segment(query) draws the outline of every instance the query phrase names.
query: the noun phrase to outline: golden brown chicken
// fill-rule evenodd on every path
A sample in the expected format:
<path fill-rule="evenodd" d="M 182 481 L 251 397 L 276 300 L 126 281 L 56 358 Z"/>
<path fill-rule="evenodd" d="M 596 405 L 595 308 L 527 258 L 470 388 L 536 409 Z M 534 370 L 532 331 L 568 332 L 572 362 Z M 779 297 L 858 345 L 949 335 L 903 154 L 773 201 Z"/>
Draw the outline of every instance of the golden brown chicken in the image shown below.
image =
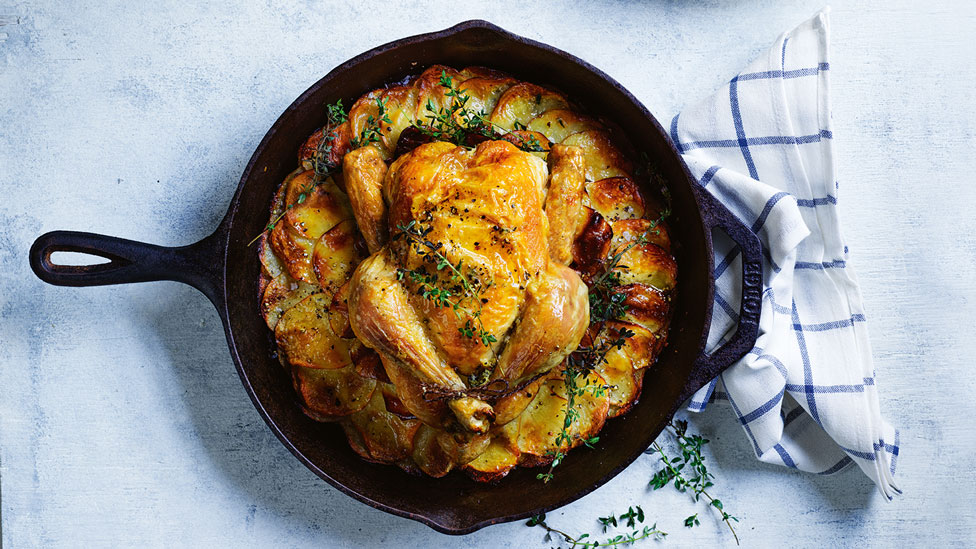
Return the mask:
<path fill-rule="evenodd" d="M 387 171 L 373 169 L 383 163 L 376 148 L 365 147 L 346 155 L 344 166 L 347 189 L 358 224 L 377 236 L 368 239 L 373 254 L 359 265 L 350 281 L 349 321 L 358 339 L 380 353 L 386 371 L 408 411 L 429 425 L 444 427 L 455 421 L 473 433 L 486 433 L 495 418 L 493 402 L 480 387 L 489 386 L 505 394 L 549 371 L 577 347 L 588 324 L 587 288 L 576 272 L 567 267 L 570 246 L 583 211 L 581 201 L 583 179 L 581 153 L 576 149 L 558 148 L 552 173 L 543 161 L 505 141 L 485 141 L 473 150 L 442 142 L 423 145 L 396 160 Z"/>
<path fill-rule="evenodd" d="M 261 313 L 275 337 L 281 361 L 291 377 L 302 409 L 314 420 L 340 423 L 352 449 L 365 459 L 440 478 L 458 468 L 479 481 L 496 481 L 518 466 L 556 465 L 570 449 L 592 442 L 607 420 L 627 412 L 639 399 L 645 374 L 666 344 L 676 275 L 664 205 L 643 190 L 653 187 L 645 169 L 640 177 L 618 134 L 605 123 L 584 114 L 563 94 L 489 69 L 434 66 L 412 79 L 362 95 L 345 114 L 339 103 L 329 107 L 327 124 L 311 135 L 299 151 L 299 167 L 282 182 L 271 208 L 269 230 L 260 240 Z"/>

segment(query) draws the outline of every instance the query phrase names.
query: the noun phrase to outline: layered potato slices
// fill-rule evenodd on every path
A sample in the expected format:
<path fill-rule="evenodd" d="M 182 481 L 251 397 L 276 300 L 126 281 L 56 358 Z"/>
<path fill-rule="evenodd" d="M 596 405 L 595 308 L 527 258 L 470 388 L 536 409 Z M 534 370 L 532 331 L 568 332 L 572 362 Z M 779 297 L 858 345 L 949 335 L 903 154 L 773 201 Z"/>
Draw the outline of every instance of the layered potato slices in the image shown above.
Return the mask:
<path fill-rule="evenodd" d="M 352 449 L 367 461 L 397 465 L 412 473 L 441 477 L 456 469 L 481 482 L 496 482 L 517 466 L 539 467 L 597 435 L 607 420 L 625 413 L 639 400 L 646 369 L 653 367 L 666 343 L 678 273 L 659 197 L 645 195 L 646 175 L 637 176 L 636 159 L 613 126 L 587 114 L 561 93 L 490 69 L 431 66 L 413 79 L 367 93 L 351 104 L 346 121 L 315 131 L 298 151 L 298 167 L 281 184 L 269 212 L 273 227 L 258 240 L 258 255 L 262 266 L 260 312 L 277 341 L 279 358 L 293 382 L 298 405 L 314 420 L 340 423 Z M 478 398 L 490 403 L 491 425 L 482 432 L 472 432 L 413 414 L 415 395 L 397 383 L 404 375 L 357 337 L 350 323 L 350 281 L 358 266 L 392 238 L 378 223 L 358 224 L 353 202 L 370 199 L 377 206 L 376 219 L 384 219 L 383 181 L 391 164 L 417 146 L 413 126 L 429 122 L 431 114 L 447 111 L 456 97 L 443 84 L 445 75 L 465 97 L 465 106 L 496 130 L 498 138 L 518 144 L 529 140 L 540 145 L 530 153 L 554 164 L 553 157 L 575 147 L 583 179 L 579 201 L 546 201 L 546 208 L 581 208 L 580 221 L 549 226 L 545 230 L 571 235 L 562 248 L 552 252 L 592 287 L 613 266 L 620 313 L 610 320 L 589 324 L 579 345 L 593 348 L 618 340 L 579 384 L 601 389 L 569 396 L 564 374 L 565 362 L 503 391 L 480 391 Z M 372 124 L 379 137 L 356 148 Z M 467 368 L 459 378 L 475 389 L 477 384 Z M 315 171 L 319 161 L 335 168 L 326 176 Z M 497 345 L 502 348 L 514 329 L 500 335 Z M 574 420 L 565 428 L 570 400 Z M 550 178 L 550 186 L 565 184 L 558 176 Z M 355 175 L 342 167 L 356 164 Z"/>

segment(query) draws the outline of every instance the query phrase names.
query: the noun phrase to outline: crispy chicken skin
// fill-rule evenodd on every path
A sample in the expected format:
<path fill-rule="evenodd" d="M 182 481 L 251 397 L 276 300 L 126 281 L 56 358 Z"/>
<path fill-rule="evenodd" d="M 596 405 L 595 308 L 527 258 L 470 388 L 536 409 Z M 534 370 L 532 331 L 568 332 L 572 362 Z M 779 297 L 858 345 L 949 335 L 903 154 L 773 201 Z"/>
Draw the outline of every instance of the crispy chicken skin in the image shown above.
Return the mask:
<path fill-rule="evenodd" d="M 578 345 L 588 324 L 587 286 L 568 265 L 574 237 L 583 215 L 583 157 L 575 147 L 554 146 L 548 169 L 544 161 L 504 141 L 485 141 L 473 151 L 444 142 L 425 144 L 400 157 L 385 171 L 381 157 L 368 146 L 347 154 L 344 164 L 345 182 L 354 214 L 372 255 L 359 265 L 350 282 L 348 306 L 350 327 L 365 345 L 377 351 L 406 408 L 423 421 L 437 427 L 459 426 L 463 432 L 486 433 L 495 418 L 493 397 L 478 385 L 512 390 L 555 367 Z M 435 280 L 434 287 L 450 290 L 449 303 L 425 296 L 424 280 Z"/>
<path fill-rule="evenodd" d="M 593 439 L 608 419 L 627 413 L 640 398 L 646 375 L 666 345 L 677 276 L 667 218 L 667 196 L 643 191 L 655 185 L 653 157 L 637 172 L 623 133 L 586 114 L 564 94 L 485 67 L 454 68 L 435 64 L 416 77 L 360 95 L 343 117 L 341 102 L 329 106 L 327 125 L 310 135 L 299 151 L 299 167 L 283 180 L 271 204 L 269 231 L 259 238 L 261 315 L 274 334 L 280 358 L 292 380 L 302 411 L 314 420 L 341 424 L 351 449 L 368 461 L 397 465 L 409 472 L 442 477 L 457 469 L 479 482 L 496 482 L 515 468 L 552 465 L 556 457 Z M 607 293 L 618 307 L 606 308 Z M 587 318 L 591 306 L 600 318 Z"/>
<path fill-rule="evenodd" d="M 370 253 L 375 253 L 385 244 L 388 234 L 386 227 L 386 206 L 381 195 L 383 182 L 387 172 L 387 165 L 377 149 L 373 147 L 361 147 L 346 154 L 343 160 L 343 172 L 346 178 L 346 189 L 350 203 L 357 216 L 358 226 L 367 244 Z"/>
<path fill-rule="evenodd" d="M 567 266 L 572 261 L 572 246 L 578 232 L 577 228 L 582 218 L 582 202 L 585 180 L 584 174 L 585 168 L 584 156 L 580 148 L 556 144 L 552 146 L 548 156 L 550 171 L 549 185 L 545 208 L 549 226 L 549 252 L 552 260 Z"/>

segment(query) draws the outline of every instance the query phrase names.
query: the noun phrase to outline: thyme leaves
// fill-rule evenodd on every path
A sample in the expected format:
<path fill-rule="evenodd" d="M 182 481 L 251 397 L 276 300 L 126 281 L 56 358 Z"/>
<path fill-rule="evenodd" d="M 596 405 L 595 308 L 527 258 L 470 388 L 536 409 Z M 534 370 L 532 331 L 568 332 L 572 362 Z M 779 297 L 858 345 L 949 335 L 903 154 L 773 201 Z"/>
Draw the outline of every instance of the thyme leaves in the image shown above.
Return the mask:
<path fill-rule="evenodd" d="M 396 236 L 405 238 L 415 253 L 423 259 L 423 265 L 414 269 L 397 268 L 397 277 L 400 281 L 406 279 L 414 283 L 420 296 L 439 307 L 451 307 L 458 321 L 464 323 L 458 329 L 460 334 L 492 349 L 491 344 L 497 342 L 497 337 L 485 328 L 482 318 L 484 300 L 480 297 L 492 283 L 485 283 L 478 279 L 473 279 L 463 271 L 463 260 L 459 260 L 455 263 L 448 259 L 443 250 L 443 243 L 439 242 L 435 243 L 427 238 L 433 227 L 424 227 L 415 220 L 396 226 L 400 232 Z M 441 280 L 440 272 L 446 273 L 449 284 L 445 285 Z"/>
<path fill-rule="evenodd" d="M 572 548 L 603 547 L 611 547 L 629 545 L 641 540 L 650 539 L 662 540 L 669 534 L 657 528 L 657 524 L 645 525 L 638 529 L 638 525 L 644 523 L 645 518 L 643 509 L 639 506 L 631 506 L 626 513 L 619 515 L 611 514 L 607 517 L 599 517 L 605 535 L 609 527 L 618 528 L 618 524 L 625 524 L 628 530 L 600 541 L 587 532 L 573 536 L 548 524 L 544 513 L 531 517 L 525 524 L 530 527 L 541 527 L 547 531 L 545 541 L 553 541 L 553 535 L 558 536 Z"/>
<path fill-rule="evenodd" d="M 326 106 L 326 125 L 321 128 L 322 137 L 310 159 L 316 176 L 301 188 L 294 202 L 287 204 L 265 227 L 256 237 L 249 242 L 248 246 L 253 245 L 262 235 L 273 230 L 289 211 L 295 207 L 305 202 L 319 185 L 335 172 L 338 166 L 330 160 L 333 146 L 336 138 L 334 130 L 348 119 L 341 99 Z"/>
<path fill-rule="evenodd" d="M 697 434 L 689 434 L 687 421 L 676 420 L 669 423 L 666 430 L 671 433 L 680 452 L 680 456 L 668 456 L 661 445 L 655 441 L 649 450 L 658 454 L 663 467 L 653 476 L 649 484 L 655 491 L 671 484 L 681 493 L 690 492 L 697 503 L 703 497 L 707 500 L 709 506 L 717 510 L 722 520 L 728 527 L 738 545 L 739 539 L 731 522 L 738 522 L 738 518 L 728 513 L 724 508 L 723 502 L 711 496 L 707 490 L 713 486 L 714 475 L 709 472 L 702 454 L 702 447 L 710 441 Z M 699 526 L 698 512 L 685 519 L 684 526 L 689 527 Z"/>
<path fill-rule="evenodd" d="M 612 253 L 605 263 L 603 272 L 590 283 L 589 294 L 590 329 L 595 334 L 589 337 L 589 344 L 582 344 L 567 357 L 563 371 L 567 394 L 564 423 L 554 442 L 557 448 L 572 447 L 573 436 L 570 431 L 579 417 L 575 401 L 589 391 L 600 390 L 595 396 L 602 396 L 602 391 L 610 387 L 587 382 L 581 385 L 578 380 L 587 380 L 592 372 L 607 361 L 607 355 L 615 349 L 622 349 L 635 333 L 627 328 L 607 329 L 607 323 L 623 318 L 627 311 L 626 294 L 620 291 L 621 283 L 621 271 L 628 268 L 620 263 L 628 251 L 636 247 L 647 244 L 652 236 L 659 234 L 661 224 L 670 214 L 670 207 L 665 207 L 659 216 L 635 239 Z M 553 459 L 547 471 L 537 474 L 537 478 L 547 484 L 553 477 L 555 468 L 560 465 L 566 454 L 562 449 L 549 452 Z M 584 441 L 585 446 L 592 448 L 599 437 Z"/>
<path fill-rule="evenodd" d="M 435 140 L 451 142 L 459 146 L 470 147 L 473 142 L 506 138 L 523 151 L 530 152 L 543 152 L 548 151 L 533 134 L 525 135 L 515 132 L 527 130 L 525 125 L 518 123 L 514 131 L 507 130 L 490 121 L 488 114 L 482 110 L 477 110 L 470 106 L 471 97 L 457 86 L 451 76 L 442 71 L 438 84 L 447 90 L 444 95 L 450 100 L 447 107 L 437 107 L 431 99 L 425 103 L 423 121 L 419 116 L 413 125 L 421 133 Z"/>
<path fill-rule="evenodd" d="M 377 107 L 377 111 L 376 115 L 370 114 L 368 115 L 364 126 L 359 135 L 355 137 L 351 140 L 351 144 L 354 149 L 380 142 L 383 136 L 382 129 L 383 124 L 393 124 L 387 111 L 387 99 L 382 97 L 376 97 L 375 102 Z"/>
<path fill-rule="evenodd" d="M 722 501 L 715 498 L 707 491 L 714 486 L 715 476 L 708 470 L 702 449 L 710 441 L 700 435 L 689 433 L 687 420 L 672 420 L 665 428 L 677 449 L 677 455 L 670 455 L 662 443 L 655 441 L 645 453 L 656 455 L 663 466 L 649 481 L 649 485 L 654 491 L 672 484 L 679 492 L 692 494 L 694 502 L 706 500 L 708 508 L 716 511 L 723 522 L 727 525 L 738 545 L 740 541 L 732 523 L 738 522 L 738 518 L 728 513 Z M 647 538 L 661 540 L 668 534 L 657 529 L 656 523 L 639 531 L 635 528 L 644 522 L 645 514 L 640 505 L 630 505 L 626 513 L 618 514 L 613 513 L 596 519 L 604 535 L 611 530 L 627 527 L 627 531 L 604 541 L 596 541 L 594 535 L 585 533 L 573 536 L 547 523 L 545 514 L 534 516 L 525 525 L 531 527 L 540 527 L 546 530 L 546 541 L 552 541 L 556 535 L 571 547 L 604 547 L 630 544 Z M 700 510 L 681 520 L 682 525 L 688 528 L 701 526 Z"/>

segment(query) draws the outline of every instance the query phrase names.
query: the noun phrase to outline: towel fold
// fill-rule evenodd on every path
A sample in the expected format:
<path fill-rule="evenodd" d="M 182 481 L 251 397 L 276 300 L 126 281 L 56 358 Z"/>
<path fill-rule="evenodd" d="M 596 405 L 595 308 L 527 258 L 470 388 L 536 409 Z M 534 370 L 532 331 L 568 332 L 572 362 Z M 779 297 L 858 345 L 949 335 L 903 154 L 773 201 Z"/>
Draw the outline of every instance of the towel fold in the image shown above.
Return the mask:
<path fill-rule="evenodd" d="M 838 187 L 835 171 L 829 95 L 829 32 L 828 9 L 778 39 L 771 49 L 708 99 L 674 117 L 669 131 L 695 178 L 758 235 L 764 247 L 764 288 L 759 338 L 750 353 L 692 397 L 688 409 L 701 412 L 711 400 L 724 399 L 731 405 L 761 461 L 817 473 L 833 473 L 855 462 L 889 499 L 900 492 L 893 479 L 899 448 L 899 433 L 882 418 L 861 296 L 841 233 L 837 209 Z M 735 332 L 741 291 L 739 249 L 723 233 L 714 233 L 716 293 L 709 344 L 714 348 Z"/>

